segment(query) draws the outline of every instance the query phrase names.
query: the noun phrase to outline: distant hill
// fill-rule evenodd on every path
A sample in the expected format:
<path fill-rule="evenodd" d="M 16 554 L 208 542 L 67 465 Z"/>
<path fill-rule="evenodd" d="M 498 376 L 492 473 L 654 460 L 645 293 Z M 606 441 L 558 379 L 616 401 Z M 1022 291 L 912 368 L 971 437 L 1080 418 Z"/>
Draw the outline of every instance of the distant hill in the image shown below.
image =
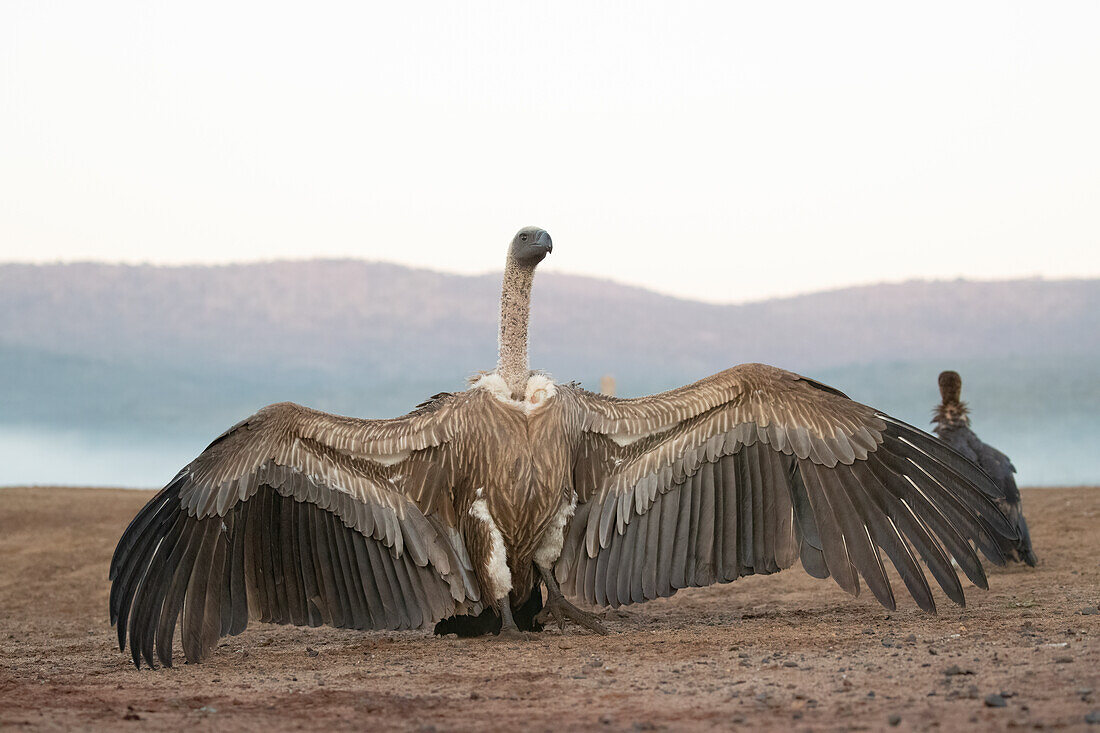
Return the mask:
<path fill-rule="evenodd" d="M 98 264 L 0 265 L 0 342 L 7 347 L 122 363 L 134 361 L 196 366 L 334 370 L 355 364 L 363 377 L 421 375 L 436 377 L 452 369 L 460 373 L 494 365 L 499 275 L 470 277 L 361 261 L 302 261 L 210 267 L 123 266 Z M 536 283 L 533 325 L 533 360 L 545 368 L 590 374 L 609 368 L 642 377 L 656 371 L 678 377 L 718 369 L 737 361 L 763 360 L 811 369 L 854 363 L 1052 354 L 1083 355 L 1100 353 L 1100 280 L 973 282 L 917 282 L 859 287 L 742 305 L 713 305 L 678 299 L 594 278 L 543 274 Z"/>
<path fill-rule="evenodd" d="M 0 429 L 119 431 L 208 437 L 267 402 L 291 399 L 324 409 L 366 416 L 396 415 L 437 390 L 461 388 L 466 375 L 495 366 L 498 275 L 458 276 L 388 264 L 327 260 L 202 267 L 125 266 L 100 264 L 0 265 Z M 594 389 L 602 373 L 615 373 L 621 395 L 641 394 L 683 384 L 739 362 L 762 361 L 811 374 L 923 427 L 935 396 L 935 376 L 943 367 L 960 369 L 978 424 L 1013 448 L 1016 436 L 1033 435 L 1018 450 L 1035 451 L 1035 466 L 1085 433 L 1061 434 L 1078 420 L 1100 433 L 1094 417 L 1100 405 L 1100 280 L 973 282 L 916 282 L 860 287 L 741 305 L 714 305 L 669 297 L 604 280 L 543 273 L 535 286 L 531 362 L 562 380 L 577 379 Z"/>

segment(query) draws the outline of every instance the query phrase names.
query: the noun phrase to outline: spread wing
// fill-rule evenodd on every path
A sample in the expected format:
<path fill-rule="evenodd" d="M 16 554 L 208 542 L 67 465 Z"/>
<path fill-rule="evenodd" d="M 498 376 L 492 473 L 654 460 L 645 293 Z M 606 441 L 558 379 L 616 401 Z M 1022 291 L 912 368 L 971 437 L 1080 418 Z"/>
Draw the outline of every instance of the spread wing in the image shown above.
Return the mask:
<path fill-rule="evenodd" d="M 242 632 L 249 620 L 368 629 L 420 628 L 455 613 L 481 611 L 478 585 L 456 526 L 450 494 L 451 461 L 448 445 L 464 395 L 439 395 L 408 415 L 392 420 L 360 420 L 326 414 L 288 403 L 269 406 L 225 432 L 142 509 L 121 537 L 111 564 L 110 614 L 123 650 L 128 630 L 133 662 L 154 665 L 154 652 L 164 664 L 171 665 L 173 639 L 178 619 L 186 659 L 200 662 L 221 636 Z"/>
<path fill-rule="evenodd" d="M 573 470 L 578 503 L 554 571 L 563 588 L 595 604 L 616 606 L 673 595 L 680 588 L 732 581 L 743 575 L 778 572 L 800 558 L 806 570 L 816 577 L 832 576 L 842 588 L 857 595 L 860 575 L 881 603 L 892 609 L 896 603 L 881 555 L 886 555 L 921 608 L 934 612 L 935 606 L 919 557 L 950 598 L 963 605 L 963 590 L 951 563 L 952 557 L 977 586 L 986 587 L 984 571 L 970 543 L 974 542 L 994 563 L 1002 564 L 1016 532 L 992 501 L 998 490 L 984 473 L 937 439 L 814 381 L 765 365 L 738 366 L 681 389 L 638 399 L 617 399 L 573 388 L 585 435 Z"/>

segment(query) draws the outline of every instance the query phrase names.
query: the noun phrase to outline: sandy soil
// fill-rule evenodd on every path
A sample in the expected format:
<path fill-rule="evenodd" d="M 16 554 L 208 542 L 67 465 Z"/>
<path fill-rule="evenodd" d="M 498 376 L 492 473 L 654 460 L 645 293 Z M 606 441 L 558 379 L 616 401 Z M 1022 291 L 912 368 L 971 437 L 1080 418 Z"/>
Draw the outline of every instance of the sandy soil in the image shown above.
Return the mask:
<path fill-rule="evenodd" d="M 208 664 L 138 672 L 118 650 L 106 617 L 108 560 L 119 534 L 150 493 L 72 489 L 0 489 L 0 729 L 208 729 L 375 728 L 426 731 L 497 727 L 543 730 L 674 730 L 739 727 L 790 730 L 880 729 L 997 730 L 1012 728 L 1088 729 L 1086 716 L 1100 708 L 1100 489 L 1080 488 L 1024 492 L 1040 567 L 992 569 L 990 592 L 969 588 L 967 609 L 957 608 L 939 594 L 940 615 L 923 615 L 907 597 L 897 612 L 887 613 L 867 593 L 854 600 L 829 581 L 816 581 L 799 570 L 679 594 L 671 599 L 606 613 L 611 635 L 600 638 L 574 629 L 546 631 L 529 643 L 431 638 L 426 632 L 377 633 L 255 625 L 240 636 L 226 639 Z M 1005 707 L 991 707 L 985 698 L 1000 694 Z"/>

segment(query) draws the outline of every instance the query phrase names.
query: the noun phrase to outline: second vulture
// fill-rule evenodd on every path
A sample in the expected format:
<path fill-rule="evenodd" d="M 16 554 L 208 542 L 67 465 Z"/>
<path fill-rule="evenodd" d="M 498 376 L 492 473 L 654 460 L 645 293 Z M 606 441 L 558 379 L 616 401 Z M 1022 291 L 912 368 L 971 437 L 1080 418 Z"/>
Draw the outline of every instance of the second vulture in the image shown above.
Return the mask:
<path fill-rule="evenodd" d="M 999 489 L 997 503 L 1016 528 L 1020 540 L 1008 558 L 1035 566 L 1038 560 L 1033 550 L 1027 523 L 1023 515 L 1021 497 L 1014 477 L 1015 467 L 1006 455 L 980 440 L 970 427 L 969 410 L 966 403 L 961 401 L 961 377 L 956 371 L 944 371 L 939 375 L 938 380 L 942 401 L 935 409 L 933 418 L 934 430 L 939 437 L 962 455 L 979 466 L 995 482 Z"/>
<path fill-rule="evenodd" d="M 896 607 L 884 555 L 921 609 L 936 610 L 921 560 L 950 599 L 963 605 L 963 590 L 951 560 L 978 586 L 988 585 L 974 547 L 1000 565 L 1017 542 L 1017 531 L 994 502 L 999 490 L 979 468 L 938 439 L 811 379 L 764 364 L 743 364 L 669 392 L 629 400 L 599 395 L 528 369 L 527 332 L 534 269 L 553 248 L 548 232 L 532 227 L 519 230 L 509 246 L 503 281 L 498 365 L 461 392 L 436 395 L 405 416 L 377 421 L 337 416 L 286 403 L 268 406 L 223 433 L 145 506 L 124 531 L 111 563 L 110 617 L 136 665 L 171 664 L 177 624 L 187 660 L 202 661 L 223 635 L 239 634 L 252 621 L 367 629 L 427 628 L 448 616 L 498 615 L 502 636 L 521 635 L 516 620 L 542 582 L 548 591 L 538 622 L 570 620 L 603 634 L 599 618 L 574 606 L 564 595 L 611 608 L 673 595 L 677 590 L 782 570 L 800 560 L 806 571 L 858 595 L 861 578 L 884 607 Z"/>

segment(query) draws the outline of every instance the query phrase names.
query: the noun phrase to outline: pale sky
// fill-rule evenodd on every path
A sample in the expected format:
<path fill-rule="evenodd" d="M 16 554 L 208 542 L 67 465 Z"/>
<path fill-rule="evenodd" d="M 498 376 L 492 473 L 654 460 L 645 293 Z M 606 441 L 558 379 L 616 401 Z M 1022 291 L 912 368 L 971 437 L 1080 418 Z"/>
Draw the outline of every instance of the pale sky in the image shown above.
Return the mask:
<path fill-rule="evenodd" d="M 357 2 L 57 2 L 6 0 L 0 7 L 0 261 L 220 262 L 313 257 L 357 257 L 470 273 L 498 270 L 513 231 L 530 223 L 548 228 L 556 242 L 547 269 L 602 276 L 686 297 L 735 302 L 888 279 L 1100 276 L 1100 2 L 881 3 Z"/>

